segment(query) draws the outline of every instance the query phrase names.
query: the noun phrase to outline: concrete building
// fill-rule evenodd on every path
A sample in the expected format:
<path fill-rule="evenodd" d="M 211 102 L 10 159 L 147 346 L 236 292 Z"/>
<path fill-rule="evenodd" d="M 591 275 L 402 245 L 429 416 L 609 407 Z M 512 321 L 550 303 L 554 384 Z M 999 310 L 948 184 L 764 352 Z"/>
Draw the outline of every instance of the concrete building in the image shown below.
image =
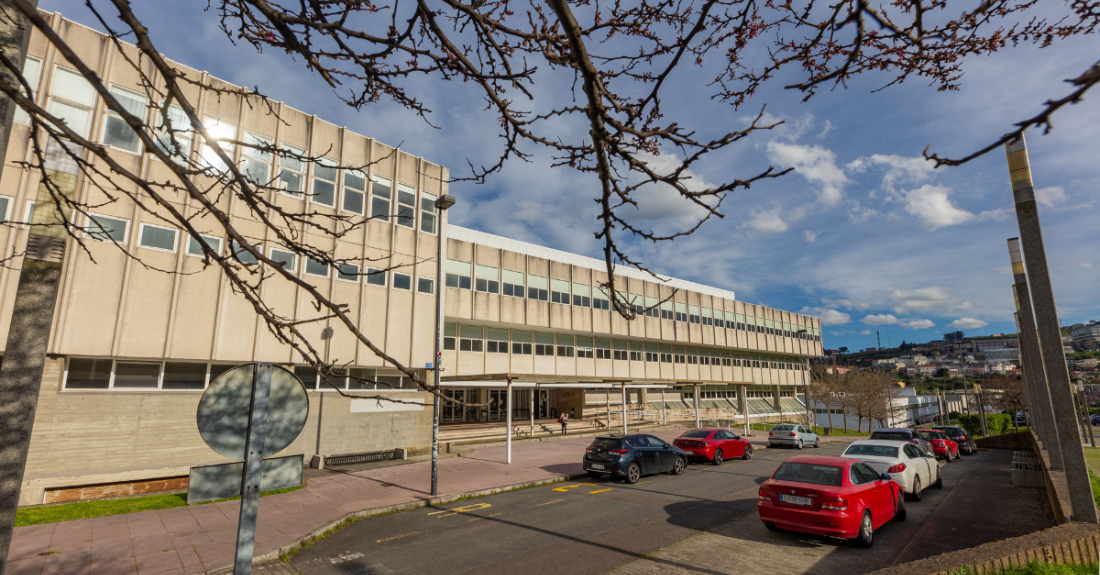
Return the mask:
<path fill-rule="evenodd" d="M 1100 350 L 1100 321 L 1074 329 L 1071 333 L 1072 348 L 1077 351 L 1081 351 Z"/>
<path fill-rule="evenodd" d="M 612 311 L 599 285 L 607 280 L 602 261 L 450 226 L 445 278 L 435 277 L 439 230 L 448 223 L 432 204 L 442 194 L 462 195 L 448 186 L 448 169 L 282 104 L 274 104 L 280 121 L 253 98 L 209 93 L 193 85 L 188 96 L 219 134 L 281 145 L 308 155 L 328 154 L 326 163 L 304 163 L 250 154 L 236 146 L 232 157 L 288 184 L 269 200 L 288 209 L 357 216 L 399 214 L 371 221 L 342 237 L 305 234 L 306 241 L 366 266 L 332 270 L 284 247 L 232 197 L 217 200 L 260 248 L 349 307 L 365 335 L 398 361 L 417 368 L 433 363 L 436 297 L 445 297 L 445 392 L 455 398 L 494 403 L 477 411 L 445 403 L 443 421 L 457 425 L 505 419 L 503 373 L 517 382 L 560 382 L 574 387 L 518 389 L 512 405 L 515 418 L 551 418 L 566 410 L 578 417 L 595 417 L 621 398 L 579 384 L 609 380 L 672 386 L 663 398 L 638 389 L 626 399 L 638 414 L 692 408 L 697 396 L 714 415 L 778 417 L 805 409 L 794 397 L 804 378 L 803 357 L 821 356 L 820 322 L 815 318 L 738 301 L 732 291 L 674 279 L 664 282 L 621 268 L 615 280 L 625 299 L 641 310 L 671 296 L 670 300 L 631 322 Z M 69 247 L 66 254 L 21 501 L 25 505 L 56 501 L 58 492 L 91 486 L 178 480 L 193 466 L 227 461 L 204 444 L 194 423 L 197 403 L 208 383 L 234 365 L 262 360 L 292 368 L 310 391 L 310 416 L 302 434 L 284 453 L 304 455 L 427 448 L 431 435 L 430 398 L 335 322 L 305 326 L 305 336 L 324 343 L 327 360 L 348 366 L 350 375 L 378 383 L 333 382 L 350 393 L 365 392 L 404 400 L 398 403 L 349 398 L 336 394 L 270 333 L 245 299 L 233 293 L 218 266 L 204 267 L 196 242 L 124 196 L 108 198 L 97 184 L 74 172 L 70 178 L 79 201 L 96 207 L 94 221 L 150 267 L 140 265 L 110 242 L 88 238 L 86 251 Z M 26 70 L 36 101 L 94 140 L 108 145 L 121 164 L 152 179 L 172 177 L 166 167 L 124 136 L 88 85 L 37 31 L 32 38 Z M 154 120 L 157 104 L 139 94 L 137 74 L 105 35 L 53 14 L 53 29 L 90 62 L 99 62 L 98 76 Z M 0 186 L 0 208 L 6 221 L 29 222 L 34 215 L 39 172 L 18 167 L 31 159 L 25 115 L 14 127 Z M 0 269 L 0 334 L 6 338 L 28 227 L 18 224 L 0 228 L 0 248 L 13 263 Z M 264 300 L 292 319 L 318 317 L 308 298 L 292 284 L 267 283 Z M 227 250 L 216 221 L 198 221 L 208 245 Z M 177 136 L 177 144 L 194 158 L 203 158 L 204 143 L 193 134 Z M 178 67 L 205 85 L 230 85 L 179 63 Z M 180 197 L 176 209 L 194 214 L 190 200 Z M 138 62 L 132 45 L 120 49 Z M 370 174 L 350 168 L 370 165 Z M 65 166 L 46 166 L 65 175 Z"/>

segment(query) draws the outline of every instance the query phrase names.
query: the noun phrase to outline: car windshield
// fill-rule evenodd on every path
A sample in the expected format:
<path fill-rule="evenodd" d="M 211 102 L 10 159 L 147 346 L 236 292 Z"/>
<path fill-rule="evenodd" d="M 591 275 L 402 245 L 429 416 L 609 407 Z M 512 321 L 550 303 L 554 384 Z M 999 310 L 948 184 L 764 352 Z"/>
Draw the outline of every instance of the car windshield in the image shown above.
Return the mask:
<path fill-rule="evenodd" d="M 871 439 L 886 440 L 895 440 L 908 441 L 911 439 L 911 435 L 907 432 L 895 431 L 876 431 L 871 435 Z"/>
<path fill-rule="evenodd" d="M 945 438 L 940 433 L 932 431 L 921 431 L 917 433 L 921 436 L 921 438 L 928 440 L 936 440 Z"/>
<path fill-rule="evenodd" d="M 805 463 L 797 463 L 787 462 L 782 464 L 772 478 L 779 480 L 830 486 L 841 486 L 842 468 L 837 466 Z"/>
<path fill-rule="evenodd" d="M 679 437 L 686 438 L 707 438 L 711 432 L 706 430 L 695 430 L 684 433 Z"/>
<path fill-rule="evenodd" d="M 607 451 L 621 448 L 621 443 L 619 439 L 613 438 L 596 438 L 589 447 L 591 447 L 597 450 Z"/>
<path fill-rule="evenodd" d="M 899 447 L 895 446 L 890 446 L 863 444 L 852 444 L 845 452 L 846 455 L 884 457 L 889 457 L 893 458 L 898 456 Z"/>
<path fill-rule="evenodd" d="M 788 431 L 793 430 L 793 426 L 791 425 L 776 425 L 778 426 L 773 427 L 772 431 Z"/>

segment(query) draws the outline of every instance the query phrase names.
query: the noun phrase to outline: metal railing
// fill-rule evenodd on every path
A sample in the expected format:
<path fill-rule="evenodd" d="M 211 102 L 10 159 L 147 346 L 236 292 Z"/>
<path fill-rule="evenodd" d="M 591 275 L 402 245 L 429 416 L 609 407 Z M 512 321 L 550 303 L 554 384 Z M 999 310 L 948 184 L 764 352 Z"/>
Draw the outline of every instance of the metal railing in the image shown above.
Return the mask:
<path fill-rule="evenodd" d="M 396 450 L 385 450 L 383 451 L 362 452 L 346 454 L 328 455 L 324 457 L 324 463 L 326 467 L 330 467 L 368 463 L 372 462 L 392 460 L 396 459 Z"/>

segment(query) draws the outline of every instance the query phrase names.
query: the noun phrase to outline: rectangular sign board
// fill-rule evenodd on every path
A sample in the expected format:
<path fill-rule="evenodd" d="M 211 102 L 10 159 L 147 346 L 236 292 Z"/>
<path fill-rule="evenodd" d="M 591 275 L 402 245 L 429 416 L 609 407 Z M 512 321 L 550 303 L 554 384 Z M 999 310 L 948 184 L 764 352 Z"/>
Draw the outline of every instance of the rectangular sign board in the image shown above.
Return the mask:
<path fill-rule="evenodd" d="M 188 505 L 240 496 L 244 462 L 231 463 L 196 467 L 190 469 L 187 499 Z M 261 492 L 293 487 L 302 485 L 303 471 L 303 455 L 299 454 L 262 460 Z"/>

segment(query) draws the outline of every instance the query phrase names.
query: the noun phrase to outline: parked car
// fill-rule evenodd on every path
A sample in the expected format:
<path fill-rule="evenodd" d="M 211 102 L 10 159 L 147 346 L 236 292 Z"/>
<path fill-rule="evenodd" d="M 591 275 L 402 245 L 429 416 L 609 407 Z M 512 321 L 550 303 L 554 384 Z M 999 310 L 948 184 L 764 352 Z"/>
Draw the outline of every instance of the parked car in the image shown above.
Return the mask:
<path fill-rule="evenodd" d="M 820 440 L 817 434 L 812 431 L 806 426 L 798 424 L 780 424 L 773 427 L 769 432 L 769 446 L 778 446 L 782 445 L 795 447 L 800 450 L 807 445 L 815 447 L 820 447 Z"/>
<path fill-rule="evenodd" d="M 730 431 L 721 429 L 694 429 L 685 432 L 679 437 L 673 441 L 673 445 L 679 448 L 691 459 L 704 459 L 720 466 L 725 459 L 730 458 L 750 459 L 752 455 L 752 445 L 746 440 Z"/>
<path fill-rule="evenodd" d="M 881 428 L 873 431 L 869 439 L 883 440 L 906 441 L 916 445 L 924 452 L 934 455 L 934 450 L 931 443 L 919 436 L 914 429 L 904 428 Z"/>
<path fill-rule="evenodd" d="M 933 429 L 943 431 L 949 438 L 957 443 L 960 453 L 970 455 L 977 451 L 977 447 L 974 438 L 959 426 L 951 426 L 941 425 L 939 426 L 933 426 Z"/>
<path fill-rule="evenodd" d="M 852 443 L 840 457 L 864 461 L 880 474 L 886 473 L 901 486 L 903 491 L 913 500 L 920 501 L 923 497 L 923 490 L 929 486 L 939 489 L 943 486 L 939 466 L 934 456 L 924 453 L 915 445 L 907 442 L 887 440 L 861 440 Z"/>
<path fill-rule="evenodd" d="M 866 462 L 843 457 L 795 456 L 782 463 L 768 480 L 760 486 L 758 494 L 758 512 L 763 523 L 770 530 L 783 529 L 800 532 L 856 540 L 862 547 L 870 547 L 873 543 L 874 531 L 890 520 L 905 521 L 906 511 L 902 488 L 891 476 L 877 472 Z"/>
<path fill-rule="evenodd" d="M 942 458 L 949 462 L 959 457 L 958 446 L 957 442 L 953 441 L 943 431 L 932 429 L 930 430 L 922 429 L 917 431 L 919 436 L 932 444 L 934 454 L 937 459 Z"/>
<path fill-rule="evenodd" d="M 1094 414 L 1089 417 L 1091 418 L 1090 419 L 1091 425 L 1096 426 L 1100 425 L 1100 414 Z"/>
<path fill-rule="evenodd" d="M 1029 416 L 1028 412 L 1022 411 L 1018 411 L 1015 417 L 1015 424 L 1018 426 L 1024 426 L 1029 425 Z"/>
<path fill-rule="evenodd" d="M 623 435 L 622 434 L 595 436 L 583 458 L 582 465 L 589 475 L 595 478 L 610 474 L 621 478 L 628 483 L 634 484 L 644 475 L 667 472 L 677 475 L 683 474 L 687 464 L 687 455 L 679 448 L 651 435 L 641 434 Z"/>

